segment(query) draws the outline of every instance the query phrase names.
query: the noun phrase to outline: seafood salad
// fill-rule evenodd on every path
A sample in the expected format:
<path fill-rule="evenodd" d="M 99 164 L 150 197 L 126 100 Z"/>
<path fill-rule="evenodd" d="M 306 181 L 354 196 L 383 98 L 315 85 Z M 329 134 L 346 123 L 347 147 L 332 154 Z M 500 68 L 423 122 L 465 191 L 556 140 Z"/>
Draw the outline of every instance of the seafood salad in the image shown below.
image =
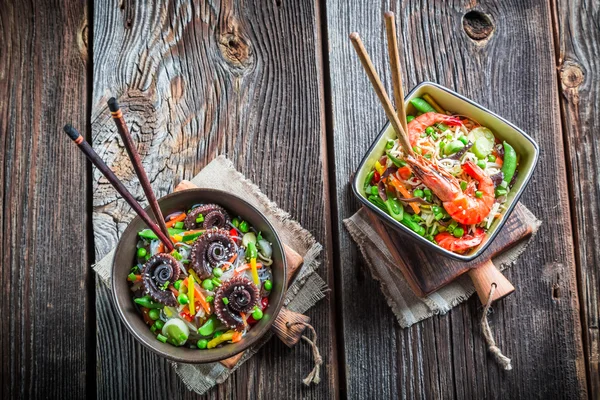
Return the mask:
<path fill-rule="evenodd" d="M 175 212 L 165 218 L 175 250 L 169 254 L 164 252 L 164 246 L 153 231 L 146 229 L 139 232 L 135 261 L 128 278 L 134 301 L 149 328 L 160 342 L 203 350 L 241 341 L 245 334 L 262 318 L 269 301 L 269 295 L 273 287 L 271 266 L 273 262 L 271 244 L 246 221 L 239 217 L 232 218 L 226 210 L 217 204 L 198 204 L 185 211 Z"/>
<path fill-rule="evenodd" d="M 413 231 L 447 250 L 458 253 L 464 253 L 480 244 L 496 219 L 501 218 L 506 208 L 507 195 L 514 183 L 518 172 L 518 155 L 509 143 L 498 140 L 490 129 L 467 117 L 451 114 L 441 109 L 434 99 L 427 94 L 420 98 L 410 100 L 417 112 L 417 116 L 407 116 L 407 135 L 414 154 L 406 154 L 398 139 L 388 141 L 383 155 L 375 164 L 365 180 L 363 189 L 368 200 Z"/>

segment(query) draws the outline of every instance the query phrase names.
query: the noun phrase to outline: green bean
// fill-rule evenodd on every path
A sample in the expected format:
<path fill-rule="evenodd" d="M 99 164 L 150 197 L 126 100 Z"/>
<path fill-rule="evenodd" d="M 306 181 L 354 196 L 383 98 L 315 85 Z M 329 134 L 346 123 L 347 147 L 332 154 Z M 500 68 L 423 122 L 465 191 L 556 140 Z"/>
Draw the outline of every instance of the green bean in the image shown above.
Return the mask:
<path fill-rule="evenodd" d="M 408 164 L 403 160 L 399 159 L 395 157 L 390 154 L 387 154 L 387 156 L 392 162 L 396 167 L 400 168 L 405 166 Z"/>
<path fill-rule="evenodd" d="M 134 301 L 137 304 L 143 307 L 153 309 L 159 308 L 163 308 L 164 306 L 163 304 L 156 302 L 153 301 L 149 295 L 144 296 L 139 298 L 135 298 Z"/>
<path fill-rule="evenodd" d="M 504 157 L 502 169 L 505 181 L 510 184 L 511 181 L 515 173 L 517 165 L 517 155 L 513 147 L 505 141 L 503 142 L 504 150 Z"/>
<path fill-rule="evenodd" d="M 370 184 L 374 175 L 375 170 L 371 170 L 373 171 L 370 171 L 365 180 L 363 187 L 364 191 L 366 192 L 368 187 Z M 393 162 L 393 159 L 392 160 Z"/>
<path fill-rule="evenodd" d="M 423 113 L 432 112 L 436 112 L 436 111 L 428 102 L 421 98 L 417 97 L 412 99 L 411 98 L 410 102 L 418 111 Z"/>

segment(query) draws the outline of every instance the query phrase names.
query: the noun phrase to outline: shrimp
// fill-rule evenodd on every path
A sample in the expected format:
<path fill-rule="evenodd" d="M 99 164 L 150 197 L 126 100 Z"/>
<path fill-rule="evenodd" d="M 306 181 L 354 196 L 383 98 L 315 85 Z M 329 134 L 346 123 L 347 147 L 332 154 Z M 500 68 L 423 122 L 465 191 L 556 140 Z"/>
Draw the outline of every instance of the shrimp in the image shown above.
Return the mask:
<path fill-rule="evenodd" d="M 484 230 L 478 227 L 473 235 L 465 235 L 461 238 L 457 238 L 448 232 L 444 232 L 440 233 L 435 236 L 435 240 L 438 244 L 438 245 L 447 250 L 455 252 L 461 252 L 477 246 L 482 242 L 485 236 Z"/>
<path fill-rule="evenodd" d="M 415 157 L 407 157 L 407 161 L 416 176 L 442 201 L 442 205 L 451 217 L 458 222 L 465 225 L 478 224 L 488 215 L 495 201 L 494 185 L 491 179 L 485 174 L 483 170 L 471 161 L 467 161 L 462 167 L 466 173 L 478 182 L 477 191 L 481 192 L 481 197 L 476 196 L 475 184 L 471 183 L 463 193 L 458 180 L 453 176 L 419 156 Z"/>
<path fill-rule="evenodd" d="M 450 126 L 458 126 L 462 124 L 462 121 L 456 117 L 434 112 L 427 112 L 413 119 L 407 126 L 408 134 L 410 143 L 414 146 L 419 138 L 421 133 L 428 127 L 439 123 L 443 123 Z"/>

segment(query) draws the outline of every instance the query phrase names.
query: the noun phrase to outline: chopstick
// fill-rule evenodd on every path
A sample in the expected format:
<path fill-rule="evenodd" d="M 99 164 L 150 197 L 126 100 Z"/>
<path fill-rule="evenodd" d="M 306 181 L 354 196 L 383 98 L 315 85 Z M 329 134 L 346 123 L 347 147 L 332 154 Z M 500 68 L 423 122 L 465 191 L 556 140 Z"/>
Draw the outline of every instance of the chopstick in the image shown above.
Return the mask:
<path fill-rule="evenodd" d="M 147 225 L 158 237 L 164 244 L 169 254 L 174 248 L 171 242 L 163 233 L 160 229 L 125 187 L 123 184 L 108 166 L 104 162 L 77 130 L 68 123 L 64 129 L 68 136 L 77 144 L 79 148 L 87 157 L 103 174 L 117 191 L 128 203 Z"/>
<path fill-rule="evenodd" d="M 127 152 L 146 196 L 148 200 L 156 220 L 160 229 L 165 236 L 170 239 L 170 235 L 166 226 L 162 212 L 153 191 L 145 170 L 142 165 L 139 154 L 134 144 L 121 110 L 117 100 L 112 96 L 108 101 L 108 106 L 118 131 L 124 143 Z"/>
<path fill-rule="evenodd" d="M 400 60 L 396 31 L 395 15 L 391 10 L 385 13 L 385 20 L 388 51 L 390 60 L 394 99 L 395 100 L 398 117 L 405 132 L 408 132 L 402 80 L 402 70 Z"/>
<path fill-rule="evenodd" d="M 414 153 L 410 144 L 408 137 L 399 120 L 395 110 L 392 104 L 369 56 L 357 32 L 350 33 L 350 38 L 362 64 L 382 105 L 387 116 L 394 129 L 397 133 L 401 144 L 408 155 L 414 156 Z"/>

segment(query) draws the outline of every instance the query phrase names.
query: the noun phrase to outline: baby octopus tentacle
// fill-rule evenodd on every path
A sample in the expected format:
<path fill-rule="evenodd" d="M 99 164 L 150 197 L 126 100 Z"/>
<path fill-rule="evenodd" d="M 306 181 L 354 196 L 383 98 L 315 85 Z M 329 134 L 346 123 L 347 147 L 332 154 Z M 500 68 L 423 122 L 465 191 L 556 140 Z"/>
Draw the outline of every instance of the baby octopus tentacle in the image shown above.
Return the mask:
<path fill-rule="evenodd" d="M 230 217 L 224 208 L 215 204 L 207 204 L 195 208 L 187 215 L 184 222 L 186 229 L 196 229 L 200 226 L 205 229 L 216 228 L 227 228 L 230 221 Z M 204 218 L 202 222 L 195 222 L 201 214 Z"/>
<path fill-rule="evenodd" d="M 193 245 L 190 254 L 190 262 L 191 266 L 201 280 L 209 277 L 212 273 L 213 268 L 217 267 L 220 263 L 228 261 L 234 254 L 236 246 L 228 231 L 220 229 L 207 230 L 203 235 L 199 237 Z"/>
<path fill-rule="evenodd" d="M 240 313 L 247 313 L 251 311 L 259 301 L 259 288 L 252 282 L 243 276 L 239 276 L 223 283 L 218 289 L 215 295 L 214 303 L 215 307 L 215 313 L 220 321 L 224 323 L 227 327 L 240 331 L 244 329 L 244 322 Z M 222 300 L 227 297 L 227 302 Z"/>
<path fill-rule="evenodd" d="M 150 296 L 154 300 L 168 306 L 177 306 L 177 301 L 174 295 L 170 290 L 161 288 L 168 282 L 173 283 L 178 279 L 180 274 L 180 268 L 176 259 L 170 255 L 165 253 L 159 253 L 150 258 L 143 267 L 141 274 L 142 276 L 142 282 L 145 290 Z"/>

